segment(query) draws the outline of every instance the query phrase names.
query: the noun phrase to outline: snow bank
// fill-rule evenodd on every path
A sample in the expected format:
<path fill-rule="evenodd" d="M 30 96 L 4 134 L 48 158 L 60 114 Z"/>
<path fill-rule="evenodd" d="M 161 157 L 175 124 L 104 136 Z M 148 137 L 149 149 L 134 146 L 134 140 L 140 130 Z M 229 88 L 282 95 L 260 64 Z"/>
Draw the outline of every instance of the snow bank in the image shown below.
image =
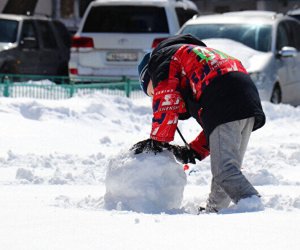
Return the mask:
<path fill-rule="evenodd" d="M 176 162 L 171 152 L 167 151 L 158 154 L 146 153 L 135 155 L 131 152 L 121 152 L 109 161 L 105 185 L 106 183 L 105 206 L 107 209 L 132 210 L 137 212 L 152 213 L 170 212 L 174 210 L 180 209 L 183 196 L 184 188 L 187 182 L 186 177 L 181 165 Z"/>

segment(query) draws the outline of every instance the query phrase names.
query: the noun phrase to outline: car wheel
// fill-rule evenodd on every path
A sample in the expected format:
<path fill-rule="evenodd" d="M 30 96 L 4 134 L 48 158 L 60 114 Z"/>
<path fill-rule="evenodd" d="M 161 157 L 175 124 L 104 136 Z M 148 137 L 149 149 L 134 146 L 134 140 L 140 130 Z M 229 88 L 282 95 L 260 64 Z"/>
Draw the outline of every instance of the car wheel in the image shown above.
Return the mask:
<path fill-rule="evenodd" d="M 271 96 L 271 100 L 270 101 L 275 104 L 277 104 L 281 103 L 282 99 L 282 96 L 280 87 L 277 83 L 274 88 Z"/>

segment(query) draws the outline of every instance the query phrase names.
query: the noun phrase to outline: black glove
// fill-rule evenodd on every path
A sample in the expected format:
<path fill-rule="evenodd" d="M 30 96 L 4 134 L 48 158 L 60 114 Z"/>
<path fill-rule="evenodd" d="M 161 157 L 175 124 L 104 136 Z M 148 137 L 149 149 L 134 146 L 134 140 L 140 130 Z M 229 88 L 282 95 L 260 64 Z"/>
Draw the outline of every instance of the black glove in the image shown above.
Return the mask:
<path fill-rule="evenodd" d="M 135 154 L 139 154 L 143 152 L 147 152 L 146 153 L 150 152 L 154 152 L 155 154 L 163 151 L 163 149 L 167 149 L 169 148 L 169 144 L 167 143 L 156 141 L 152 139 L 146 139 L 135 144 L 130 150 L 134 151 Z"/>
<path fill-rule="evenodd" d="M 195 159 L 201 160 L 201 158 L 194 150 L 190 149 L 186 146 L 170 145 L 170 149 L 174 155 L 176 159 L 180 162 L 184 164 L 190 163 L 194 164 L 196 163 Z"/>

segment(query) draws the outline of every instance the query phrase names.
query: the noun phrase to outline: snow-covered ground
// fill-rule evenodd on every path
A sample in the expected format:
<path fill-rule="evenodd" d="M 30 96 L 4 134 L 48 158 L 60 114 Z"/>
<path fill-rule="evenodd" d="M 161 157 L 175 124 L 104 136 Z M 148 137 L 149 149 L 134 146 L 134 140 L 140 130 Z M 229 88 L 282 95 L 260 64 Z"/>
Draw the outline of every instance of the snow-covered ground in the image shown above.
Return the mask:
<path fill-rule="evenodd" d="M 121 204 L 116 204 L 115 209 L 109 210 L 105 202 L 107 169 L 116 163 L 116 159 L 126 166 L 127 162 L 122 162 L 122 156 L 128 156 L 128 149 L 138 141 L 148 138 L 151 120 L 151 108 L 150 99 L 144 98 L 132 100 L 122 97 L 115 97 L 98 94 L 91 96 L 80 96 L 65 100 L 53 101 L 29 99 L 0 99 L 0 249 L 11 250 L 65 250 L 122 249 L 129 250 L 151 249 L 156 250 L 209 249 L 294 250 L 299 249 L 300 243 L 299 233 L 300 229 L 300 109 L 287 105 L 273 105 L 263 101 L 263 107 L 268 119 L 265 126 L 252 134 L 244 162 L 243 171 L 261 194 L 265 207 L 264 211 L 248 213 L 208 214 L 196 215 L 197 206 L 205 203 L 209 190 L 211 176 L 209 158 L 190 167 L 183 175 L 187 183 L 184 188 L 183 197 L 177 196 L 177 201 L 182 199 L 181 209 L 159 213 L 129 211 Z M 148 162 L 134 166 L 134 161 L 130 163 L 137 170 L 132 172 L 132 178 L 143 177 L 143 173 L 150 173 L 155 188 L 159 186 L 154 177 L 159 175 L 159 163 L 163 169 L 167 161 L 153 160 L 153 174 Z M 200 128 L 192 119 L 178 124 L 187 141 L 191 140 L 200 132 Z M 180 138 L 177 134 L 174 143 L 183 144 Z M 143 191 L 146 185 L 140 182 L 137 187 Z M 131 175 L 127 173 L 122 176 L 131 180 Z M 182 167 L 166 156 L 181 170 Z M 157 198 L 159 194 L 152 192 L 152 197 Z M 185 185 L 183 178 L 179 185 Z M 121 183 L 117 192 L 123 187 Z M 162 199 L 170 198 L 165 195 Z"/>

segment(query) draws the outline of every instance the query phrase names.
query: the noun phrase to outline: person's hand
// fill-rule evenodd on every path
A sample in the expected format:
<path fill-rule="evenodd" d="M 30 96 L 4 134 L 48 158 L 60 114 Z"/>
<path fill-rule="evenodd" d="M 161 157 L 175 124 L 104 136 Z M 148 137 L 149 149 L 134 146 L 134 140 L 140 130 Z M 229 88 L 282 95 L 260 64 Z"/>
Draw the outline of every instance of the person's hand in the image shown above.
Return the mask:
<path fill-rule="evenodd" d="M 135 144 L 130 150 L 131 150 L 135 153 L 133 154 L 139 154 L 143 152 L 149 153 L 147 152 L 152 152 L 156 154 L 162 152 L 164 148 L 165 149 L 168 149 L 169 145 L 168 143 L 167 143 L 156 141 L 152 139 L 146 139 Z"/>
<path fill-rule="evenodd" d="M 184 164 L 190 163 L 194 164 L 196 163 L 195 159 L 201 160 L 201 158 L 194 150 L 187 147 L 188 146 L 170 145 L 170 149 L 174 155 L 176 159 L 180 162 Z"/>

